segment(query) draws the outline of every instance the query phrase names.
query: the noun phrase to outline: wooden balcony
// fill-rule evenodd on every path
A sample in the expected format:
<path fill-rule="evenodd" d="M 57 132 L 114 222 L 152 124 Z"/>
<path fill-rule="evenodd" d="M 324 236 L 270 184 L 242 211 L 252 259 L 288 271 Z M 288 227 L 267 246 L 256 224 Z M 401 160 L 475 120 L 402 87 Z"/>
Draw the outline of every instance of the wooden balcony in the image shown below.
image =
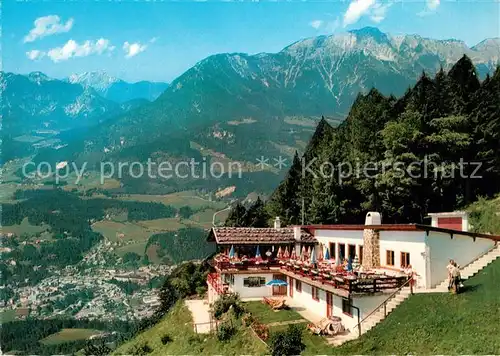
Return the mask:
<path fill-rule="evenodd" d="M 218 273 L 209 273 L 207 277 L 207 284 L 213 287 L 217 294 L 223 294 L 226 292 L 226 288 L 223 283 L 221 277 L 222 276 Z"/>
<path fill-rule="evenodd" d="M 242 272 L 258 271 L 275 270 L 279 270 L 283 266 L 283 262 L 277 259 L 257 259 L 255 258 L 239 260 L 231 260 L 224 258 L 217 258 L 212 261 L 212 265 L 217 271 L 222 272 Z"/>
<path fill-rule="evenodd" d="M 284 263 L 281 268 L 282 273 L 293 278 L 303 281 L 303 282 L 328 291 L 341 296 L 346 297 L 352 294 L 370 294 L 383 292 L 387 292 L 398 289 L 408 280 L 407 276 L 398 277 L 377 273 L 340 273 L 336 271 L 327 269 L 315 269 L 298 265 L 294 265 L 290 263 Z"/>

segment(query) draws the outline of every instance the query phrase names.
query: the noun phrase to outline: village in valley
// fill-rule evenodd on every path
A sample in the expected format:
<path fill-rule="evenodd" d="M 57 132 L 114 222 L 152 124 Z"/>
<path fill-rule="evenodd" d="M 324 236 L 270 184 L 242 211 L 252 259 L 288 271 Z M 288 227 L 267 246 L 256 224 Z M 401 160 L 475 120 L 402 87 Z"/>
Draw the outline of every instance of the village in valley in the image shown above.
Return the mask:
<path fill-rule="evenodd" d="M 21 286 L 7 283 L 2 287 L 10 290 L 11 298 L 2 301 L 2 312 L 4 320 L 30 318 L 49 319 L 55 316 L 62 317 L 71 317 L 77 319 L 94 319 L 106 321 L 119 320 L 141 320 L 151 316 L 159 305 L 158 293 L 162 280 L 176 266 L 158 265 L 151 265 L 134 268 L 122 264 L 112 253 L 114 244 L 108 241 L 103 241 L 90 250 L 78 264 L 59 268 L 49 266 L 48 276 L 34 285 Z"/>

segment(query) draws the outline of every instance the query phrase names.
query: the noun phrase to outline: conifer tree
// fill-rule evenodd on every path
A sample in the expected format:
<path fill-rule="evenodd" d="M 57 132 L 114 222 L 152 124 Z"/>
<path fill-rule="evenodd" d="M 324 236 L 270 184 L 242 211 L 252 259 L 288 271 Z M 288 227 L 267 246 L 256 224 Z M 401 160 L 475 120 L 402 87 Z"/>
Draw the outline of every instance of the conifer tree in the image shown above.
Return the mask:
<path fill-rule="evenodd" d="M 247 211 L 245 207 L 239 202 L 231 209 L 227 219 L 226 218 L 225 225 L 227 227 L 242 227 L 246 226 L 246 217 Z"/>
<path fill-rule="evenodd" d="M 272 216 L 279 216 L 285 225 L 296 224 L 300 224 L 299 220 L 301 208 L 300 190 L 302 169 L 300 159 L 296 151 L 292 163 L 292 164 L 285 178 L 270 199 L 269 207 L 269 211 Z"/>
<path fill-rule="evenodd" d="M 247 211 L 245 218 L 246 224 L 245 226 L 251 227 L 255 227 L 260 228 L 267 227 L 268 225 L 267 220 L 268 222 L 269 217 L 265 208 L 264 202 L 258 197 L 254 204 L 251 205 Z"/>

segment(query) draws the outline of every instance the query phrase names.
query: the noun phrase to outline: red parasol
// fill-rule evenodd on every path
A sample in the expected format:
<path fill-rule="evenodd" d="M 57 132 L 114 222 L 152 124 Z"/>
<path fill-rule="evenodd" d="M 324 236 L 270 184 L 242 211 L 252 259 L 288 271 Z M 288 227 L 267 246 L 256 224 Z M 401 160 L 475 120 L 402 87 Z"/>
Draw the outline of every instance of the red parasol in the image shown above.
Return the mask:
<path fill-rule="evenodd" d="M 307 251 L 305 246 L 303 246 L 301 252 L 301 260 L 306 260 L 307 258 Z"/>
<path fill-rule="evenodd" d="M 317 259 L 319 262 L 323 261 L 323 257 L 322 248 L 318 248 Z"/>

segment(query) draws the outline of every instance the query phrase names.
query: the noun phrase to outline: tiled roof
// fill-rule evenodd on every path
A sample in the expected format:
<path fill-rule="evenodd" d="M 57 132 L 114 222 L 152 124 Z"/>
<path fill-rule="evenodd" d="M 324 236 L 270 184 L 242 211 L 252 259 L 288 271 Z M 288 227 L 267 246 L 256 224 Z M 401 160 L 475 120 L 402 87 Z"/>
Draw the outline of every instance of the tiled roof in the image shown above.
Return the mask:
<path fill-rule="evenodd" d="M 208 238 L 209 241 L 215 241 L 220 244 L 283 244 L 291 243 L 295 242 L 294 233 L 293 228 L 282 228 L 278 229 L 272 228 L 221 227 L 213 227 Z M 308 232 L 301 229 L 301 242 L 312 243 L 316 242 L 314 236 Z"/>

